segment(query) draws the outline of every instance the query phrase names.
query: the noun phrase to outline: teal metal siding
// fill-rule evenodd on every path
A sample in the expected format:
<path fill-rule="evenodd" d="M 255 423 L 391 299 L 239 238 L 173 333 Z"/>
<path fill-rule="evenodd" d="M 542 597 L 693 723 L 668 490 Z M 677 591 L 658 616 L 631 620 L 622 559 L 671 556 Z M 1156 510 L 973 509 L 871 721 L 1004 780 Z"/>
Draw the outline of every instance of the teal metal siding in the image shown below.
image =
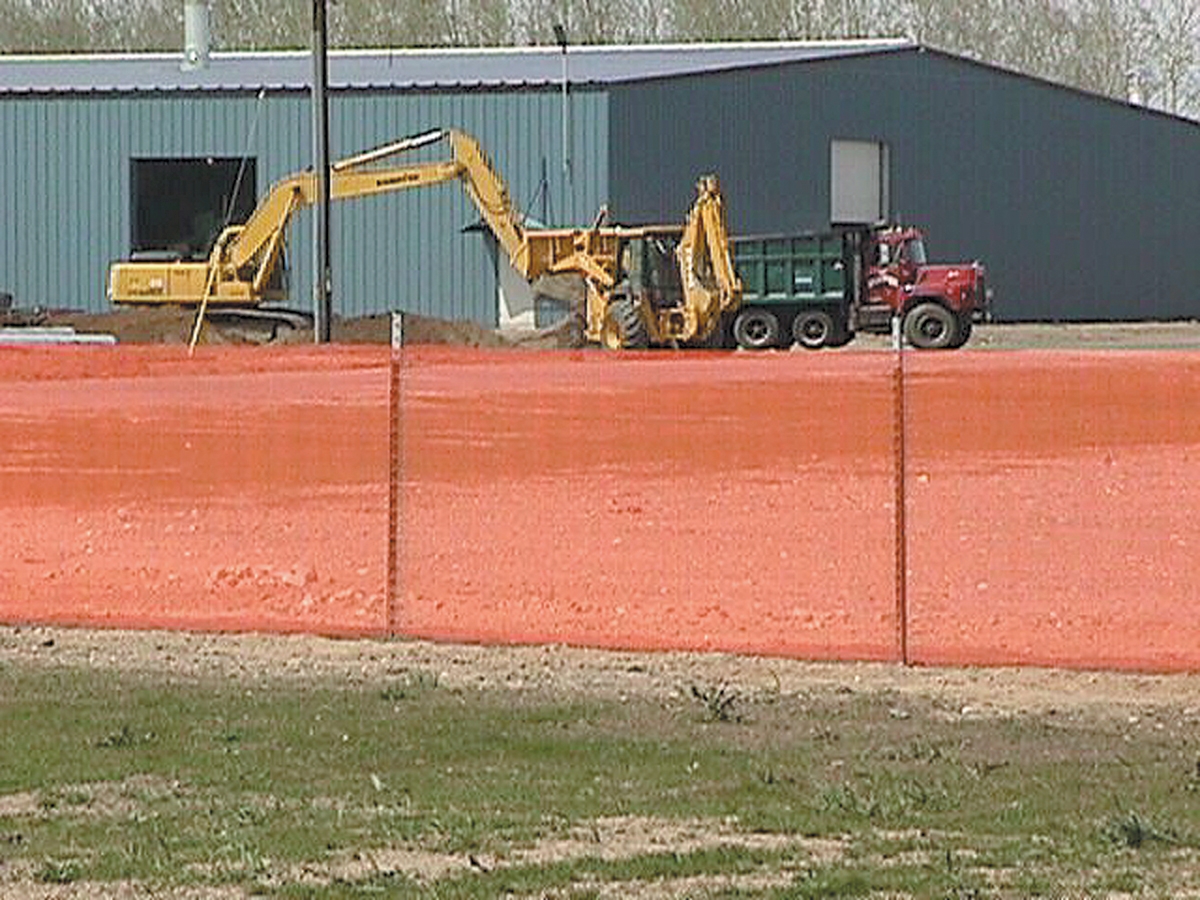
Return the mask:
<path fill-rule="evenodd" d="M 98 311 L 106 308 L 105 281 L 109 262 L 129 255 L 131 226 L 130 159 L 148 157 L 255 156 L 260 196 L 275 179 L 311 165 L 311 105 L 306 94 L 266 96 L 224 94 L 12 96 L 0 99 L 0 217 L 0 291 L 10 291 L 19 304 Z M 459 127 L 477 136 L 504 175 L 519 206 L 525 207 L 537 194 L 543 170 L 547 172 L 554 224 L 588 220 L 607 196 L 607 96 L 598 90 L 571 94 L 572 144 L 577 163 L 568 185 L 561 169 L 561 99 L 555 91 L 525 93 L 337 94 L 331 100 L 331 147 L 335 158 L 417 132 L 444 126 Z M 447 185 L 388 196 L 337 203 L 333 210 L 334 311 L 346 316 L 397 309 L 494 324 L 496 319 L 495 255 L 479 233 L 460 233 L 478 217 L 460 187 Z M 289 244 L 291 303 L 304 309 L 311 305 L 311 212 L 303 212 L 293 222 Z"/>
<path fill-rule="evenodd" d="M 606 96 L 599 92 L 581 92 L 571 96 L 572 141 L 587 165 L 576 166 L 568 186 L 561 165 L 561 99 L 551 91 L 528 94 L 490 93 L 342 97 L 332 106 L 334 157 L 438 127 L 455 126 L 476 136 L 509 186 L 515 204 L 537 219 L 545 206 L 540 196 L 543 173 L 547 176 L 551 224 L 575 224 L 589 220 L 607 196 L 607 163 Z M 334 211 L 334 253 L 348 261 L 336 268 L 335 299 L 341 295 L 341 309 L 352 315 L 396 307 L 446 317 L 473 319 L 495 324 L 496 277 L 493 245 L 479 231 L 462 231 L 480 220 L 478 213 L 458 184 L 446 185 L 340 204 Z M 446 148 L 438 147 L 423 156 L 442 156 Z M 361 261 L 349 262 L 352 251 Z"/>

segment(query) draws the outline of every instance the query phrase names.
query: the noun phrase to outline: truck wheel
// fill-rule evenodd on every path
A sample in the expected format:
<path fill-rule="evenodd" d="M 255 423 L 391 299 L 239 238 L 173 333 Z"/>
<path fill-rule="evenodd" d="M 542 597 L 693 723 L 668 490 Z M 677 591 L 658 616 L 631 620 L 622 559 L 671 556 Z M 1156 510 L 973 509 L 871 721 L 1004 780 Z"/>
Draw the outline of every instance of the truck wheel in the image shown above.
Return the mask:
<path fill-rule="evenodd" d="M 956 318 L 947 308 L 936 302 L 929 301 L 916 305 L 903 317 L 904 336 L 910 345 L 919 349 L 947 349 L 951 347 L 958 331 Z"/>
<path fill-rule="evenodd" d="M 847 322 L 841 318 L 835 318 L 835 330 L 833 336 L 827 346 L 835 348 L 843 347 L 851 343 L 854 338 L 854 334 L 850 329 Z"/>
<path fill-rule="evenodd" d="M 792 324 L 792 331 L 795 341 L 803 347 L 812 350 L 820 349 L 835 343 L 836 327 L 832 316 L 823 310 L 806 310 L 798 313 Z"/>
<path fill-rule="evenodd" d="M 956 335 L 953 341 L 949 346 L 950 349 L 958 349 L 965 345 L 969 340 L 971 336 L 973 328 L 973 324 L 970 316 L 960 316 L 957 321 L 957 330 Z"/>
<path fill-rule="evenodd" d="M 778 319 L 774 314 L 766 310 L 752 308 L 741 311 L 734 322 L 734 337 L 741 348 L 752 350 L 762 350 L 778 346 L 780 328 Z"/>
<path fill-rule="evenodd" d="M 633 299 L 626 297 L 620 297 L 611 301 L 608 306 L 601 335 L 601 343 L 607 349 L 646 349 L 649 345 L 649 337 L 644 323 Z"/>

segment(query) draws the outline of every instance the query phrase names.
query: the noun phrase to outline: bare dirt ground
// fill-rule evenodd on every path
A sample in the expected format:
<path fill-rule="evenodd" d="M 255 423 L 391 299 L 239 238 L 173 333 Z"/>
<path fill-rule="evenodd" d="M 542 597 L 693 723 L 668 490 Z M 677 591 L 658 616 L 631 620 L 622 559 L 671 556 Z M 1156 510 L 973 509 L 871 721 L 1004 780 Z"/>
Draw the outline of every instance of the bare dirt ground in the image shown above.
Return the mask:
<path fill-rule="evenodd" d="M 103 313 L 58 312 L 47 314 L 40 323 L 51 326 L 69 326 L 80 332 L 113 334 L 121 344 L 188 344 L 191 340 L 195 324 L 195 311 L 175 308 L 124 309 Z M 549 348 L 569 346 L 571 338 L 563 329 L 503 332 L 481 326 L 472 322 L 448 321 L 410 314 L 405 316 L 405 341 L 412 344 L 434 344 L 490 348 Z M 218 316 L 207 319 L 196 342 L 201 345 L 248 344 L 301 344 L 314 342 L 311 327 L 281 327 L 228 320 Z M 335 317 L 331 325 L 332 341 L 344 344 L 388 344 L 391 338 L 391 315 L 381 314 L 351 318 Z"/>
<path fill-rule="evenodd" d="M 971 350 L 1111 350 L 1134 349 L 1158 350 L 1179 349 L 1200 349 L 1200 322 L 1189 320 L 1169 322 L 1066 323 L 1008 323 L 977 325 L 967 348 Z M 870 336 L 857 340 L 845 349 L 883 348 L 890 346 L 890 339 Z"/>
<path fill-rule="evenodd" d="M 370 679 L 398 665 L 433 667 L 451 684 L 575 692 L 608 696 L 634 692 L 671 691 L 686 683 L 724 683 L 789 691 L 852 686 L 865 690 L 909 691 L 951 696 L 966 706 L 998 713 L 1041 712 L 1048 708 L 1090 710 L 1120 715 L 1141 706 L 1195 707 L 1200 693 L 1200 676 L 1144 676 L 1137 674 L 1057 671 L 1040 668 L 906 668 L 885 664 L 826 664 L 714 654 L 663 653 L 631 654 L 561 647 L 481 647 L 419 642 L 333 641 L 311 636 L 193 635 L 161 632 L 9 628 L 0 630 L 0 660 L 22 660 L 41 665 L 89 665 L 126 670 L 158 672 L 181 678 L 217 677 Z M 1200 322 L 1164 323 L 1012 324 L 978 326 L 969 349 L 1200 349 Z M 187 312 L 158 310 L 99 314 L 59 313 L 54 324 L 71 324 L 80 330 L 109 330 L 126 342 L 181 343 L 187 340 L 193 318 Z M 415 342 L 481 347 L 516 347 L 530 343 L 528 331 L 505 335 L 470 324 L 411 317 L 407 334 Z M 388 315 L 335 321 L 335 339 L 349 343 L 388 342 L 390 323 Z M 859 338 L 858 349 L 888 347 L 887 338 Z M 218 329 L 210 340 L 222 343 Z"/>
<path fill-rule="evenodd" d="M 908 667 L 885 663 L 830 663 L 716 653 L 610 651 L 563 646 L 488 646 L 420 641 L 340 640 L 307 635 L 217 634 L 0 626 L 0 665 L 80 668 L 150 676 L 168 682 L 205 682 L 386 684 L 398 671 L 434 673 L 440 686 L 460 690 L 507 690 L 552 698 L 659 699 L 677 695 L 692 685 L 723 685 L 745 696 L 846 693 L 891 694 L 940 700 L 969 717 L 1003 717 L 1045 713 L 1090 718 L 1170 717 L 1194 723 L 1200 721 L 1200 673 L 1159 675 L 1029 668 L 964 668 Z"/>

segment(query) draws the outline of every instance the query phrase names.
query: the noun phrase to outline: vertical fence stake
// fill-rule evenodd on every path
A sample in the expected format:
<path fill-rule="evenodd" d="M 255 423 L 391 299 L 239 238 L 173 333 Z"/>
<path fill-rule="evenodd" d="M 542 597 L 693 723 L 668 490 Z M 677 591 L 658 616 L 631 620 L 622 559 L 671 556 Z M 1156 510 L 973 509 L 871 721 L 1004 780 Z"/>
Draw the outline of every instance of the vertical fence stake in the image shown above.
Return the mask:
<path fill-rule="evenodd" d="M 895 577 L 897 657 L 902 664 L 907 666 L 910 662 L 908 650 L 907 565 L 906 514 L 906 420 L 905 397 L 904 345 L 900 316 L 894 316 L 892 320 L 892 339 L 895 358 L 894 375 L 894 420 L 893 435 L 894 439 L 895 527 Z"/>
<path fill-rule="evenodd" d="M 388 546 L 386 600 L 386 631 L 389 638 L 395 637 L 398 629 L 398 610 L 400 586 L 400 564 L 399 555 L 402 544 L 400 531 L 402 527 L 400 504 L 400 488 L 402 475 L 401 388 L 401 360 L 403 341 L 403 312 L 393 312 L 391 320 L 391 335 L 389 361 L 389 386 L 388 393 L 389 415 L 388 487 Z"/>

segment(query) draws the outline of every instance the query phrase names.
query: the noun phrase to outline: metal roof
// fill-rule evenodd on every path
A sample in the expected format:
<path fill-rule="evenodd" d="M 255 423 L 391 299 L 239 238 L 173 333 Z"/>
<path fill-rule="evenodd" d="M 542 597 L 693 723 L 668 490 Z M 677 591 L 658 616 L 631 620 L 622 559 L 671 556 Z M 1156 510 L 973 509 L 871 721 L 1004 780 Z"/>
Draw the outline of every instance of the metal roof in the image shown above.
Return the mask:
<path fill-rule="evenodd" d="M 309 51 L 214 52 L 205 67 L 187 69 L 180 53 L 0 56 L 0 93 L 157 92 L 191 91 L 306 90 L 312 82 L 312 63 Z M 543 86 L 562 83 L 562 52 L 558 46 L 512 48 L 463 48 L 330 51 L 328 84 L 335 89 L 438 89 Z M 568 48 L 568 77 L 573 84 L 606 84 L 916 48 L 908 40 L 877 40 L 797 42 L 756 42 L 622 46 L 608 45 L 573 45 Z"/>

